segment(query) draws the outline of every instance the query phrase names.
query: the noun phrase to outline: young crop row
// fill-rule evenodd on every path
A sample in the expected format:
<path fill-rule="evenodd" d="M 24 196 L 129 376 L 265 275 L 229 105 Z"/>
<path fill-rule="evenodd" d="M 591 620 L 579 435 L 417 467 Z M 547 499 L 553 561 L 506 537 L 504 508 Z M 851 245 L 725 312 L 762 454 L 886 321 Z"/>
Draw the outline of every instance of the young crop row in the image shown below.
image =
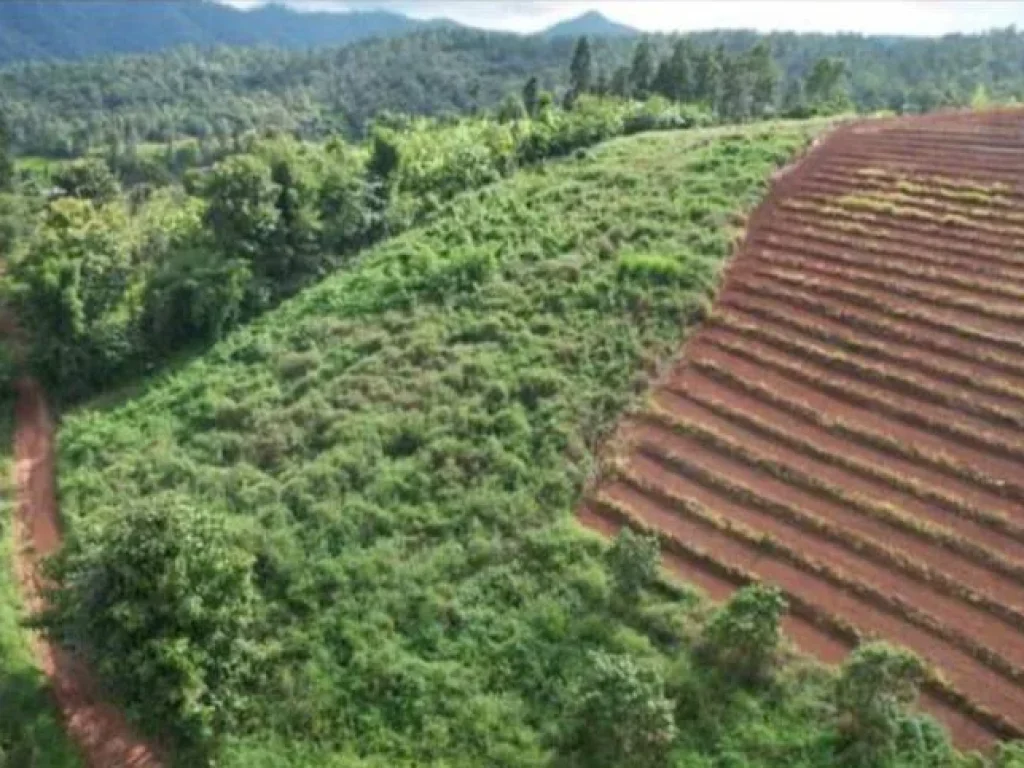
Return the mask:
<path fill-rule="evenodd" d="M 1003 300 L 1018 301 L 1024 300 L 1024 289 L 1017 287 L 1005 279 L 996 281 L 973 274 L 964 274 L 957 271 L 963 265 L 951 264 L 947 261 L 937 266 L 928 260 L 883 251 L 881 255 L 891 258 L 874 259 L 860 253 L 875 250 L 857 243 L 857 256 L 849 252 L 850 244 L 845 245 L 845 250 L 838 250 L 835 244 L 813 246 L 803 243 L 789 241 L 783 247 L 787 255 L 799 256 L 870 271 L 872 275 L 881 273 L 944 287 L 953 287 Z"/>
<path fill-rule="evenodd" d="M 825 343 L 834 349 L 846 350 L 855 354 L 895 364 L 905 369 L 911 369 L 948 384 L 972 390 L 982 395 L 998 397 L 1018 402 L 1024 409 L 1024 388 L 998 378 L 978 376 L 976 370 L 968 371 L 952 366 L 948 360 L 934 361 L 923 355 L 921 351 L 909 352 L 882 341 L 875 341 L 875 336 L 865 336 L 850 332 L 847 326 L 840 330 L 810 319 L 805 319 L 793 311 L 779 310 L 774 305 L 765 306 L 758 297 L 750 294 L 735 294 L 723 298 L 722 304 L 745 314 Z"/>
<path fill-rule="evenodd" d="M 962 193 L 967 199 L 984 200 L 1012 193 L 1014 188 L 1004 183 L 985 184 L 968 179 L 935 175 L 898 173 L 888 169 L 858 165 L 849 168 L 856 176 L 883 180 L 896 184 L 903 184 L 930 189 L 938 188 L 947 191 L 951 194 Z"/>
<path fill-rule="evenodd" d="M 601 509 L 599 513 L 618 523 L 657 536 L 663 550 L 741 586 L 765 582 L 762 578 L 751 571 L 734 564 L 725 562 L 710 550 L 649 525 L 642 516 L 618 500 L 600 496 L 593 502 Z M 924 689 L 946 705 L 966 715 L 1001 739 L 1024 738 L 1024 730 L 1002 714 L 980 704 L 947 679 L 938 669 L 927 662 Z M 808 624 L 853 648 L 867 637 L 863 631 L 850 622 L 790 589 L 782 589 L 791 614 Z"/>
<path fill-rule="evenodd" d="M 990 245 L 1015 248 L 1024 244 L 1024 233 L 1012 232 L 999 232 L 991 228 L 975 227 L 963 227 L 951 220 L 941 221 L 926 216 L 918 217 L 912 216 L 907 212 L 896 213 L 875 208 L 871 210 L 859 209 L 835 204 L 834 200 L 826 197 L 805 196 L 800 198 L 786 198 L 778 204 L 784 209 L 810 212 L 824 217 L 845 216 L 852 220 L 875 226 L 887 222 L 892 222 L 899 227 L 904 220 L 915 223 L 920 231 L 942 237 L 949 237 L 954 225 L 961 228 L 952 231 L 960 238 L 976 238 L 981 242 Z"/>
<path fill-rule="evenodd" d="M 889 470 L 884 463 L 857 459 L 847 453 L 826 450 L 813 441 L 800 437 L 799 432 L 785 430 L 747 410 L 732 408 L 727 402 L 691 391 L 672 390 L 677 396 L 684 397 L 721 419 L 729 422 L 744 430 L 764 437 L 795 452 L 878 484 L 890 487 L 925 504 L 934 506 L 967 522 L 1024 544 L 1024 527 L 1013 521 L 972 504 L 959 497 L 906 474 Z"/>
<path fill-rule="evenodd" d="M 737 281 L 732 284 L 733 290 L 724 293 L 720 301 L 724 304 L 742 307 L 745 296 L 773 301 L 833 320 L 847 327 L 865 332 L 868 336 L 890 337 L 899 342 L 905 343 L 939 355 L 950 356 L 971 364 L 976 369 L 982 365 L 1007 374 L 1024 377 L 1024 362 L 984 348 L 975 343 L 965 347 L 952 341 L 914 332 L 908 329 L 908 325 L 920 321 L 905 319 L 901 322 L 890 320 L 878 310 L 855 310 L 842 301 L 832 304 L 821 298 L 820 293 L 812 295 L 764 281 L 752 286 L 744 282 Z M 929 327 L 927 332 L 941 332 Z"/>
<path fill-rule="evenodd" d="M 879 169 L 863 168 L 855 168 L 830 163 L 826 168 L 814 175 L 829 181 L 871 185 L 876 188 L 887 190 L 894 189 L 905 194 L 912 195 L 934 196 L 946 201 L 988 206 L 1009 207 L 1014 205 L 1016 196 L 1011 188 L 1006 185 L 1000 185 L 1003 189 L 996 190 L 967 182 L 968 186 L 963 186 L 954 179 L 939 177 L 930 177 L 917 175 L 909 176 Z"/>
<path fill-rule="evenodd" d="M 831 564 L 816 559 L 782 542 L 771 534 L 755 530 L 731 517 L 718 514 L 691 499 L 659 485 L 627 467 L 619 467 L 616 476 L 623 483 L 659 506 L 704 528 L 709 528 L 733 539 L 755 552 L 763 552 L 801 572 L 855 598 L 879 612 L 886 613 L 926 633 L 990 670 L 1000 679 L 1019 684 L 1024 682 L 1024 669 L 979 642 L 957 626 L 949 624 L 922 610 L 893 591 L 883 591 L 847 574 Z"/>
<path fill-rule="evenodd" d="M 853 207 L 863 207 L 870 209 L 875 206 L 884 210 L 891 206 L 897 209 L 908 209 L 941 219 L 949 215 L 955 220 L 961 220 L 982 224 L 994 219 L 1002 225 L 1007 224 L 1024 225 L 1024 214 L 1017 212 L 1016 207 L 1006 207 L 994 209 L 983 206 L 971 206 L 961 203 L 953 203 L 898 191 L 875 189 L 857 189 L 847 178 L 839 181 L 821 180 L 811 177 L 802 184 L 803 190 L 811 190 L 829 194 L 847 192 L 836 200 L 839 205 L 845 205 L 849 202 Z"/>
<path fill-rule="evenodd" d="M 1018 584 L 1024 583 L 1024 566 L 1008 560 L 1000 555 L 941 526 L 935 525 L 908 514 L 894 505 L 877 501 L 779 461 L 769 458 L 707 426 L 682 419 L 665 409 L 654 406 L 648 415 L 657 425 L 693 439 L 704 445 L 843 510 L 848 509 L 887 528 L 912 536 L 924 545 L 946 550 L 988 570 L 996 571 Z M 1016 629 L 1024 631 L 1024 614 L 966 586 L 928 566 L 893 551 L 886 555 L 886 564 L 905 570 L 906 574 L 926 584 L 939 584 L 951 596 L 985 608 Z M 687 464 L 690 472 L 701 472 L 701 484 L 710 485 L 741 503 L 768 511 L 804 526 L 816 526 L 824 535 L 830 526 L 814 516 L 781 503 L 768 500 L 751 490 Z M 831 526 L 836 536 L 848 535 L 857 550 L 889 549 L 874 539 L 853 532 L 852 526 Z M 661 451 L 669 449 L 642 444 L 641 451 Z"/>
<path fill-rule="evenodd" d="M 908 238 L 891 237 L 888 233 L 866 229 L 858 234 L 856 249 L 887 260 L 895 260 L 904 264 L 919 264 L 923 266 L 965 271 L 973 275 L 983 275 L 1024 282 L 1024 260 L 1002 259 L 997 255 L 964 249 L 964 254 L 957 254 L 953 248 L 938 247 Z M 825 248 L 850 249 L 850 232 L 844 230 L 843 222 L 824 221 L 791 214 L 769 223 L 758 238 L 786 244 L 789 247 L 798 248 L 809 243 Z"/>
<path fill-rule="evenodd" d="M 961 295 L 953 292 L 920 287 L 902 279 L 878 277 L 866 272 L 809 261 L 773 253 L 759 255 L 758 261 L 780 264 L 784 267 L 791 266 L 797 269 L 800 274 L 811 272 L 829 278 L 841 280 L 846 283 L 889 292 L 941 310 L 951 310 L 971 313 L 987 319 L 1013 324 L 1024 323 L 1024 308 L 1010 303 L 997 304 L 983 298 Z"/>
<path fill-rule="evenodd" d="M 981 183 L 1015 185 L 1018 178 L 1017 170 L 1005 165 L 983 162 L 973 159 L 967 162 L 960 160 L 954 151 L 943 154 L 931 153 L 926 155 L 917 153 L 908 154 L 906 150 L 893 150 L 886 148 L 852 147 L 836 147 L 834 153 L 829 156 L 829 164 L 854 164 L 858 166 L 873 165 L 883 162 L 900 167 L 903 172 L 914 174 L 927 173 L 961 177 L 965 179 L 973 179 Z"/>
<path fill-rule="evenodd" d="M 840 438 L 852 441 L 965 483 L 977 486 L 994 495 L 1024 503 L 1024 487 L 1014 482 L 995 478 L 946 454 L 927 450 L 912 442 L 906 443 L 888 435 L 863 427 L 860 423 L 825 413 L 819 409 L 780 394 L 777 389 L 742 378 L 713 360 L 695 359 L 689 364 L 697 371 L 721 385 L 758 400 L 788 415 Z M 1017 523 L 1004 515 L 990 510 L 986 515 L 986 524 L 998 529 L 1017 530 Z"/>
<path fill-rule="evenodd" d="M 1015 252 L 1003 242 L 975 237 L 961 238 L 951 238 L 948 232 L 938 232 L 932 227 L 908 221 L 872 219 L 841 209 L 835 209 L 827 216 L 821 216 L 815 206 L 792 206 L 787 202 L 779 211 L 775 221 L 794 220 L 813 223 L 812 225 L 862 237 L 894 243 L 900 248 L 925 248 L 930 251 L 955 254 L 970 262 L 983 257 L 984 263 L 990 261 L 1013 268 L 1020 268 L 1024 263 L 1024 258 L 1015 256 Z"/>
<path fill-rule="evenodd" d="M 944 418 L 938 418 L 917 410 L 905 407 L 880 393 L 867 390 L 852 382 L 838 383 L 819 371 L 799 363 L 716 336 L 707 336 L 704 341 L 727 352 L 802 383 L 849 404 L 885 415 L 914 427 L 953 439 L 980 450 L 1015 461 L 1024 461 L 1024 445 Z"/>
<path fill-rule="evenodd" d="M 1024 340 L 1018 335 L 998 333 L 945 319 L 926 310 L 892 304 L 887 298 L 881 298 L 877 292 L 864 289 L 855 285 L 839 284 L 835 281 L 789 272 L 767 273 L 774 280 L 798 287 L 820 295 L 827 296 L 896 318 L 913 322 L 977 343 L 986 343 L 1004 350 L 1024 356 Z"/>
<path fill-rule="evenodd" d="M 806 180 L 807 184 L 814 188 L 842 189 L 859 196 L 877 195 L 894 201 L 919 202 L 938 209 L 943 209 L 968 213 L 975 212 L 980 217 L 989 218 L 1002 212 L 1007 212 L 1016 217 L 1019 199 L 1003 196 L 986 199 L 971 199 L 938 187 L 930 188 L 908 182 L 892 182 L 862 177 L 837 168 L 826 166 L 811 173 Z"/>
<path fill-rule="evenodd" d="M 726 328 L 737 336 L 748 338 L 833 371 L 856 378 L 860 381 L 869 382 L 895 393 L 970 414 L 995 425 L 1024 429 L 1024 411 L 999 407 L 983 399 L 979 400 L 964 394 L 949 392 L 936 388 L 932 382 L 919 380 L 904 373 L 901 367 L 893 368 L 850 355 L 832 346 L 825 346 L 805 341 L 794 335 L 780 333 L 767 326 L 746 322 L 727 312 L 719 311 L 713 318 L 714 326 Z"/>

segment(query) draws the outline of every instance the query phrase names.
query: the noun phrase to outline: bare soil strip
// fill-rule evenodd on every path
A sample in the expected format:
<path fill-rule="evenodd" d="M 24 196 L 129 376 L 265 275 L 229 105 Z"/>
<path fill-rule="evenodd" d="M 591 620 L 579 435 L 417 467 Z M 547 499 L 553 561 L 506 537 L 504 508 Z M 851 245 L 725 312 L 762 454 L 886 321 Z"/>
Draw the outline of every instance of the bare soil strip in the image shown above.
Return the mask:
<path fill-rule="evenodd" d="M 28 608 L 37 612 L 42 606 L 42 579 L 39 568 L 41 559 L 57 550 L 62 542 L 56 499 L 53 448 L 53 427 L 42 391 L 34 381 L 24 378 L 18 384 L 14 446 L 17 499 L 16 530 L 18 543 L 15 564 Z M 117 709 L 105 701 L 88 669 L 62 648 L 36 637 L 33 643 L 39 664 L 49 679 L 66 727 L 90 768 L 158 768 L 164 764 L 157 749 L 140 738 Z"/>
<path fill-rule="evenodd" d="M 583 523 L 609 535 L 625 524 L 658 531 L 669 568 L 721 600 L 737 587 L 757 580 L 779 585 L 792 604 L 785 628 L 798 646 L 828 662 L 836 662 L 863 637 L 879 636 L 906 645 L 935 666 L 922 703 L 950 727 L 959 746 L 972 748 L 1024 734 L 1024 309 L 1024 186 L 1024 111 L 1003 110 L 984 114 L 946 114 L 859 124 L 839 130 L 774 184 L 769 199 L 756 211 L 711 318 L 690 341 L 676 369 L 659 384 L 646 409 L 624 421 L 613 442 L 612 470 L 594 486 L 581 513 Z"/>

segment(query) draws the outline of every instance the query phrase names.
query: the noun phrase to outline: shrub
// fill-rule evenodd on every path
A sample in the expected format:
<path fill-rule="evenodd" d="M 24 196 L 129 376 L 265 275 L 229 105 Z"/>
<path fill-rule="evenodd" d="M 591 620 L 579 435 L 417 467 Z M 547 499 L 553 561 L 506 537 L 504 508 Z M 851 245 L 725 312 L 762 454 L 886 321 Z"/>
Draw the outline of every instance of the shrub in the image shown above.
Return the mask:
<path fill-rule="evenodd" d="M 571 764 L 593 768 L 654 768 L 667 765 L 671 747 L 676 735 L 673 702 L 665 696 L 662 677 L 652 668 L 639 664 L 630 656 L 591 652 L 588 656 L 588 665 L 577 697 L 576 711 L 570 721 L 565 745 Z"/>
<path fill-rule="evenodd" d="M 763 679 L 770 673 L 780 641 L 780 621 L 787 604 L 777 588 L 755 585 L 741 589 L 711 617 L 704 631 L 701 644 L 702 654 L 713 662 L 722 673 L 743 682 L 755 682 Z"/>
<path fill-rule="evenodd" d="M 172 738 L 187 750 L 208 748 L 225 729 L 239 722 L 261 652 L 253 631 L 257 621 L 257 595 L 253 582 L 253 558 L 239 543 L 220 515 L 187 506 L 154 503 L 125 512 L 108 525 L 76 527 L 59 554 L 46 564 L 55 586 L 48 593 L 49 607 L 37 622 L 52 639 L 83 654 L 147 729 L 158 731 L 172 724 Z"/>
<path fill-rule="evenodd" d="M 895 756 L 903 711 L 916 700 L 919 687 L 924 677 L 924 667 L 919 658 L 907 650 L 895 648 L 885 643 L 877 642 L 862 646 L 852 653 L 843 666 L 836 690 L 836 701 L 842 745 L 842 761 L 846 764 L 860 766 L 874 766 L 882 764 Z"/>
<path fill-rule="evenodd" d="M 656 578 L 660 559 L 660 550 L 657 538 L 651 534 L 637 533 L 628 528 L 623 528 L 619 533 L 607 554 L 607 561 L 612 574 L 616 595 L 625 600 L 634 600 L 639 594 L 641 590 L 651 584 Z"/>

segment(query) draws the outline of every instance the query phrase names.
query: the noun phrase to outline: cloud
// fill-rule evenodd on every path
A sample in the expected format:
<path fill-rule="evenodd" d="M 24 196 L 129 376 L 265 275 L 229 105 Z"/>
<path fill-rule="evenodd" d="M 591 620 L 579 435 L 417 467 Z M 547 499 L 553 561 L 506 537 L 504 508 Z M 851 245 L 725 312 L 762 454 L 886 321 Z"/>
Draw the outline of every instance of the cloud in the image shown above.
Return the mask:
<path fill-rule="evenodd" d="M 1024 4 L 1015 2 L 946 2 L 914 0 L 835 0 L 831 2 L 813 2 L 809 0 L 689 0 L 685 2 L 668 2 L 664 0 L 507 0 L 503 2 L 480 2 L 472 0 L 276 0 L 297 9 L 329 11 L 384 9 L 423 19 L 445 17 L 473 26 L 529 33 L 590 10 L 596 10 L 617 21 L 649 31 L 679 31 L 720 28 L 750 28 L 762 31 L 787 30 L 802 32 L 857 32 L 868 34 L 940 35 L 956 32 L 974 32 L 1016 24 L 1024 25 Z M 262 4 L 265 0 L 221 0 L 237 7 L 251 7 Z"/>

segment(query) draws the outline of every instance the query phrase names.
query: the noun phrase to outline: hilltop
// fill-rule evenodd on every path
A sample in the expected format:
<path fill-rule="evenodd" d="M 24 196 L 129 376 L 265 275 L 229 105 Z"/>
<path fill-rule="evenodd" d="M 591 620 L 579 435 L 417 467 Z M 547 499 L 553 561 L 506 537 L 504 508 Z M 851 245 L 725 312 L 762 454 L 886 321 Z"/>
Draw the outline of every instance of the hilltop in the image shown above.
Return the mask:
<path fill-rule="evenodd" d="M 588 36 L 593 37 L 630 37 L 640 35 L 641 31 L 635 28 L 613 21 L 597 11 L 591 11 L 574 18 L 557 23 L 539 33 L 542 36 L 547 38 Z"/>

